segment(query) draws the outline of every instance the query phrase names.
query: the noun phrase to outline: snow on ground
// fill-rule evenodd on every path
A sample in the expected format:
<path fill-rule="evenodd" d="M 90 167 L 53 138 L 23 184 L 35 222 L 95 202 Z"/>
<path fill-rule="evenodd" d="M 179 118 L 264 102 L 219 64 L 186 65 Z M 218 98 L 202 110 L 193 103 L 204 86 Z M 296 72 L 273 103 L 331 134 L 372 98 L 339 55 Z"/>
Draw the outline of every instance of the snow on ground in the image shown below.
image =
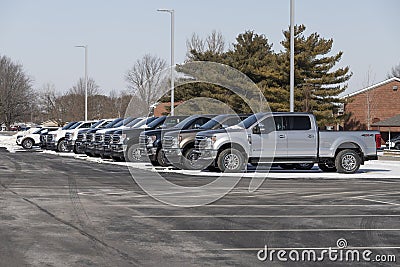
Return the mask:
<path fill-rule="evenodd" d="M 6 134 L 0 133 L 0 147 L 5 147 L 9 152 L 14 153 L 15 153 L 15 151 L 20 149 L 23 147 L 18 146 L 16 143 L 16 137 L 19 135 L 23 135 L 22 132 L 18 132 L 14 134 Z"/>
<path fill-rule="evenodd" d="M 400 161 L 382 160 L 365 162 L 365 165 L 362 165 L 357 173 L 351 174 L 326 173 L 319 170 L 319 168 L 315 165 L 313 169 L 308 171 L 290 170 L 283 170 L 279 168 L 273 168 L 269 170 L 261 165 L 257 170 L 249 166 L 247 172 L 241 173 L 232 173 L 234 174 L 203 171 L 178 170 L 173 168 L 157 168 L 148 163 L 114 162 L 114 160 L 97 158 L 79 154 L 69 153 L 59 153 L 54 151 L 46 150 L 41 153 L 52 154 L 65 157 L 73 157 L 81 160 L 85 160 L 102 164 L 111 164 L 125 166 L 132 168 L 144 169 L 155 172 L 164 172 L 177 173 L 194 176 L 212 176 L 217 177 L 222 176 L 231 177 L 241 175 L 239 176 L 250 178 L 264 178 L 291 179 L 296 178 L 325 179 L 374 178 L 400 178 Z M 4 147 L 12 153 L 19 151 L 24 151 L 24 149 L 16 144 L 16 137 L 19 133 L 12 135 L 5 135 L 0 132 L 0 147 Z M 382 152 L 377 153 L 382 156 Z"/>

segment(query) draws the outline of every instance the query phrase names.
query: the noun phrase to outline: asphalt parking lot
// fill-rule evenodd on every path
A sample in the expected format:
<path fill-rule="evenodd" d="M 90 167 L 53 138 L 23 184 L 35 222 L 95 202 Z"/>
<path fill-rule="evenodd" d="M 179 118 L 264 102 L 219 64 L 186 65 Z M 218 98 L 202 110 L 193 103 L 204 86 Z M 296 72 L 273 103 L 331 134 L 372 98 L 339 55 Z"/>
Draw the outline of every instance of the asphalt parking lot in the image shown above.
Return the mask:
<path fill-rule="evenodd" d="M 256 192 L 248 192 L 249 178 L 244 178 L 224 197 L 208 205 L 188 208 L 178 207 L 164 204 L 147 195 L 133 180 L 126 166 L 120 165 L 100 164 L 73 158 L 35 152 L 20 152 L 12 153 L 0 148 L 0 207 L 1 211 L 0 238 L 0 266 L 212 266 L 264 266 L 272 262 L 261 262 L 257 257 L 259 250 L 268 246 L 269 250 L 296 250 L 314 249 L 319 251 L 329 247 L 335 248 L 339 239 L 347 241 L 346 249 L 372 250 L 373 255 L 394 255 L 398 258 L 400 247 L 400 178 L 380 178 L 378 174 L 375 179 L 329 177 L 330 179 L 316 178 L 306 172 L 301 174 L 303 178 L 286 179 L 273 177 L 267 179 Z M 167 172 L 162 175 L 171 182 L 191 187 L 204 184 L 213 180 L 213 176 L 203 175 L 192 176 Z M 271 265 L 311 266 L 311 262 L 281 262 L 275 258 Z M 136 175 L 152 180 L 154 172 L 137 168 Z M 184 198 L 177 192 L 168 192 L 171 198 Z M 337 266 L 354 265 L 354 262 L 336 262 Z M 392 266 L 397 263 L 387 262 L 380 266 Z M 200 197 L 195 191 L 191 197 Z M 335 264 L 326 260 L 322 264 Z"/>

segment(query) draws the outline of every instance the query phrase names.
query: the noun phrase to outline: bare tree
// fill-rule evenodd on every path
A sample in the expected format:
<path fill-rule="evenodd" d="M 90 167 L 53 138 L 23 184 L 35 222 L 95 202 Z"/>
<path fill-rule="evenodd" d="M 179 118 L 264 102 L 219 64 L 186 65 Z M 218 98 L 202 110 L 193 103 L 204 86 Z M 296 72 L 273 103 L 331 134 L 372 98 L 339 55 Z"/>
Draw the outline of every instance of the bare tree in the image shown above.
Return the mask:
<path fill-rule="evenodd" d="M 85 95 L 85 80 L 84 78 L 80 78 L 76 84 L 71 88 L 69 89 L 69 93 L 74 94 Z M 88 81 L 87 89 L 88 93 L 88 96 L 92 96 L 95 95 L 100 94 L 99 86 L 96 83 L 93 78 L 89 78 Z"/>
<path fill-rule="evenodd" d="M 399 64 L 393 67 L 392 68 L 390 72 L 388 73 L 387 78 L 390 78 L 395 77 L 400 78 L 400 62 Z"/>
<path fill-rule="evenodd" d="M 30 105 L 33 99 L 31 84 L 31 79 L 25 74 L 21 65 L 12 62 L 11 59 L 5 56 L 0 56 L 0 124 L 3 123 L 8 127 L 22 117 L 29 111 Z"/>
<path fill-rule="evenodd" d="M 191 53 L 192 51 L 196 51 L 200 53 L 203 53 L 205 49 L 205 45 L 203 40 L 195 33 L 193 33 L 190 39 L 189 41 L 189 38 L 186 42 L 187 50 L 187 57 L 189 58 L 191 57 Z"/>
<path fill-rule="evenodd" d="M 134 65 L 127 73 L 125 77 L 128 84 L 128 87 L 132 92 L 139 100 L 143 102 L 142 107 L 146 110 L 144 111 L 149 111 L 151 106 L 165 93 L 165 88 L 162 87 L 166 85 L 166 80 L 165 73 L 162 72 L 166 68 L 167 64 L 165 60 L 158 57 L 147 54 L 140 59 L 136 61 Z"/>
<path fill-rule="evenodd" d="M 211 52 L 215 54 L 220 54 L 224 52 L 225 46 L 225 42 L 223 37 L 221 33 L 219 31 L 217 34 L 216 30 L 213 30 L 211 34 L 206 38 L 207 50 L 207 51 Z"/>
<path fill-rule="evenodd" d="M 222 54 L 225 50 L 225 42 L 223 37 L 221 33 L 214 30 L 204 39 L 202 39 L 195 33 L 192 34 L 191 38 L 186 41 L 187 51 L 187 59 L 191 60 L 194 58 L 193 54 L 201 54 L 205 53 L 218 54 Z"/>
<path fill-rule="evenodd" d="M 42 86 L 42 91 L 40 94 L 40 100 L 39 104 L 43 114 L 46 120 L 52 120 L 56 121 L 59 125 L 63 125 L 67 119 L 67 115 L 68 109 L 65 102 L 61 100 L 62 94 L 56 92 L 56 88 L 55 88 L 54 84 L 48 83 Z"/>

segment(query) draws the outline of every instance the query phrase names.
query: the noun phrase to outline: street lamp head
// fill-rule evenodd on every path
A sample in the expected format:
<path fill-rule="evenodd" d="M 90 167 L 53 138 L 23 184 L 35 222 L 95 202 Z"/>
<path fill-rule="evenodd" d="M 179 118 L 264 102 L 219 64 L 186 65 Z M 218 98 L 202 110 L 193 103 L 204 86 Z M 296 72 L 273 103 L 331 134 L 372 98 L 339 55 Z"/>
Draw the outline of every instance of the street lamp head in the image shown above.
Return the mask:
<path fill-rule="evenodd" d="M 174 9 L 157 9 L 157 11 L 161 12 L 165 12 L 174 13 Z"/>
<path fill-rule="evenodd" d="M 86 45 L 78 45 L 74 47 L 82 48 L 86 48 L 88 46 Z"/>

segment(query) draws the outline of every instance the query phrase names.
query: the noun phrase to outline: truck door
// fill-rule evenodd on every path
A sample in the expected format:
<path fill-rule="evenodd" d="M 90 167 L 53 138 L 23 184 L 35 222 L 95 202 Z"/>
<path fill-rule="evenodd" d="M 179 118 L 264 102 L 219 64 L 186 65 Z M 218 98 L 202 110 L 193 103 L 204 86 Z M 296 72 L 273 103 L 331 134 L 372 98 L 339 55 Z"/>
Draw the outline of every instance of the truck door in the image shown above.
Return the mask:
<path fill-rule="evenodd" d="M 252 149 L 253 157 L 258 157 L 267 159 L 276 158 L 287 158 L 287 143 L 286 122 L 283 116 L 271 116 L 262 120 L 254 129 L 251 135 L 251 139 L 252 143 L 251 145 Z"/>
<path fill-rule="evenodd" d="M 304 115 L 297 116 L 285 116 L 288 123 L 287 137 L 288 139 L 288 157 L 301 158 L 317 158 L 317 145 L 318 139 L 317 137 L 316 124 L 313 128 L 312 122 L 310 116 Z"/>

